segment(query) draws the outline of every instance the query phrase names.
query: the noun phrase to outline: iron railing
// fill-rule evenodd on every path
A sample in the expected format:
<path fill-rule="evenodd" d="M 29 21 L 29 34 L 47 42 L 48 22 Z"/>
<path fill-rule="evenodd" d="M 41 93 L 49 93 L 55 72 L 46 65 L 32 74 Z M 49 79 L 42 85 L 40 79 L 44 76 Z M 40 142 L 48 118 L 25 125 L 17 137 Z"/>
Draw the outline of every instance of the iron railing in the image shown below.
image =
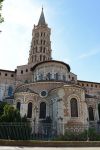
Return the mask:
<path fill-rule="evenodd" d="M 87 138 L 85 139 L 88 139 L 89 131 L 88 133 L 89 129 L 88 131 L 89 128 L 89 125 L 71 126 L 66 126 L 66 125 L 62 123 L 63 124 L 58 123 L 60 124 L 55 125 L 51 123 L 41 123 L 43 124 L 39 123 L 32 124 L 26 123 L 13 123 L 9 122 L 11 123 L 0 123 L 0 139 L 18 140 L 53 140 L 62 135 L 66 133 L 72 132 L 70 133 L 77 133 L 75 134 L 80 133 L 86 131 L 87 131 Z M 100 134 L 100 125 L 96 124 L 95 124 L 90 128 L 95 129 L 96 133 Z"/>

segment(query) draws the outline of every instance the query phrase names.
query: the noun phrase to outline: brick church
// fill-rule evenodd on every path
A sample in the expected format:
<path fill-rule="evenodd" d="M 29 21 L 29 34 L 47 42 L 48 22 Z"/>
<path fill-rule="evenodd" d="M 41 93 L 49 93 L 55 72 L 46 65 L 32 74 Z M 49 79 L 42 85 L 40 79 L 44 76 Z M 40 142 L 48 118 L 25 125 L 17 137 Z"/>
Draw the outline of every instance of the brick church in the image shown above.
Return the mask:
<path fill-rule="evenodd" d="M 77 79 L 77 75 L 71 72 L 70 65 L 62 61 L 52 59 L 52 55 L 51 43 L 50 38 L 51 30 L 45 20 L 44 13 L 42 8 L 41 14 L 37 25 L 34 25 L 32 32 L 32 39 L 29 54 L 28 63 L 21 66 L 17 66 L 17 69 L 14 71 L 0 69 L 0 101 L 5 101 L 11 104 L 19 110 L 22 116 L 26 115 L 28 119 L 29 119 L 31 123 L 37 123 L 41 125 L 41 122 L 48 117 L 52 120 L 52 126 L 57 129 L 58 134 L 63 133 L 69 128 L 73 126 L 82 126 L 86 127 L 91 125 L 95 125 L 100 119 L 100 83 L 93 82 L 87 81 L 82 81 Z"/>

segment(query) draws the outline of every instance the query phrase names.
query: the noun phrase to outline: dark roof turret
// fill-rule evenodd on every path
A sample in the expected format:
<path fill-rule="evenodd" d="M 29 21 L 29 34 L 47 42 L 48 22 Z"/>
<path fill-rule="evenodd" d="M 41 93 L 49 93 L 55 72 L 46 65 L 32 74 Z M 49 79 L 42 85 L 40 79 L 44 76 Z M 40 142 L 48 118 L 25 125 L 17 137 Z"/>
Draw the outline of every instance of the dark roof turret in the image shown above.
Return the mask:
<path fill-rule="evenodd" d="M 38 25 L 46 25 L 44 14 L 43 10 L 43 6 L 42 9 L 41 14 L 39 20 Z"/>

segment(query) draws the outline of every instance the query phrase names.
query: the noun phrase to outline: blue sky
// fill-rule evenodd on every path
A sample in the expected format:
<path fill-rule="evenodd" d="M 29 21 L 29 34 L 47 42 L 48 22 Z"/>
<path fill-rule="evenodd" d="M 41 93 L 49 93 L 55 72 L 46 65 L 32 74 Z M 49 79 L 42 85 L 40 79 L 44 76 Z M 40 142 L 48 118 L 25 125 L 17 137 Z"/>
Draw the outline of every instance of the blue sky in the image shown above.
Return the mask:
<path fill-rule="evenodd" d="M 99 62 L 100 56 L 100 0 L 16 0 L 18 1 L 10 0 L 5 0 L 3 4 L 3 10 L 2 12 L 5 19 L 5 22 L 0 25 L 0 29 L 3 31 L 0 34 L 0 53 L 1 51 L 0 60 L 0 68 L 5 69 L 14 70 L 17 66 L 27 64 L 30 46 L 32 36 L 31 36 L 33 25 L 38 23 L 39 15 L 40 17 L 41 9 L 43 4 L 45 17 L 46 21 L 51 29 L 52 54 L 53 59 L 60 60 L 70 64 L 71 68 L 71 72 L 77 74 L 79 80 L 84 80 L 89 81 L 100 82 L 100 60 Z"/>

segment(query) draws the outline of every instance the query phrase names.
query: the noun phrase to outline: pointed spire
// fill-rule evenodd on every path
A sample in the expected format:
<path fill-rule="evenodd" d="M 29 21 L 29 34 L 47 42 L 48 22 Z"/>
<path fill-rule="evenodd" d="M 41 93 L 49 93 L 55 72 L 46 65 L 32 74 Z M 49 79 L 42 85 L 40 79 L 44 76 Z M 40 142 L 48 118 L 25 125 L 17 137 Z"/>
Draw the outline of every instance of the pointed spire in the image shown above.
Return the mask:
<path fill-rule="evenodd" d="M 46 25 L 44 14 L 43 9 L 43 5 L 42 8 L 41 14 L 39 20 L 38 25 Z"/>

